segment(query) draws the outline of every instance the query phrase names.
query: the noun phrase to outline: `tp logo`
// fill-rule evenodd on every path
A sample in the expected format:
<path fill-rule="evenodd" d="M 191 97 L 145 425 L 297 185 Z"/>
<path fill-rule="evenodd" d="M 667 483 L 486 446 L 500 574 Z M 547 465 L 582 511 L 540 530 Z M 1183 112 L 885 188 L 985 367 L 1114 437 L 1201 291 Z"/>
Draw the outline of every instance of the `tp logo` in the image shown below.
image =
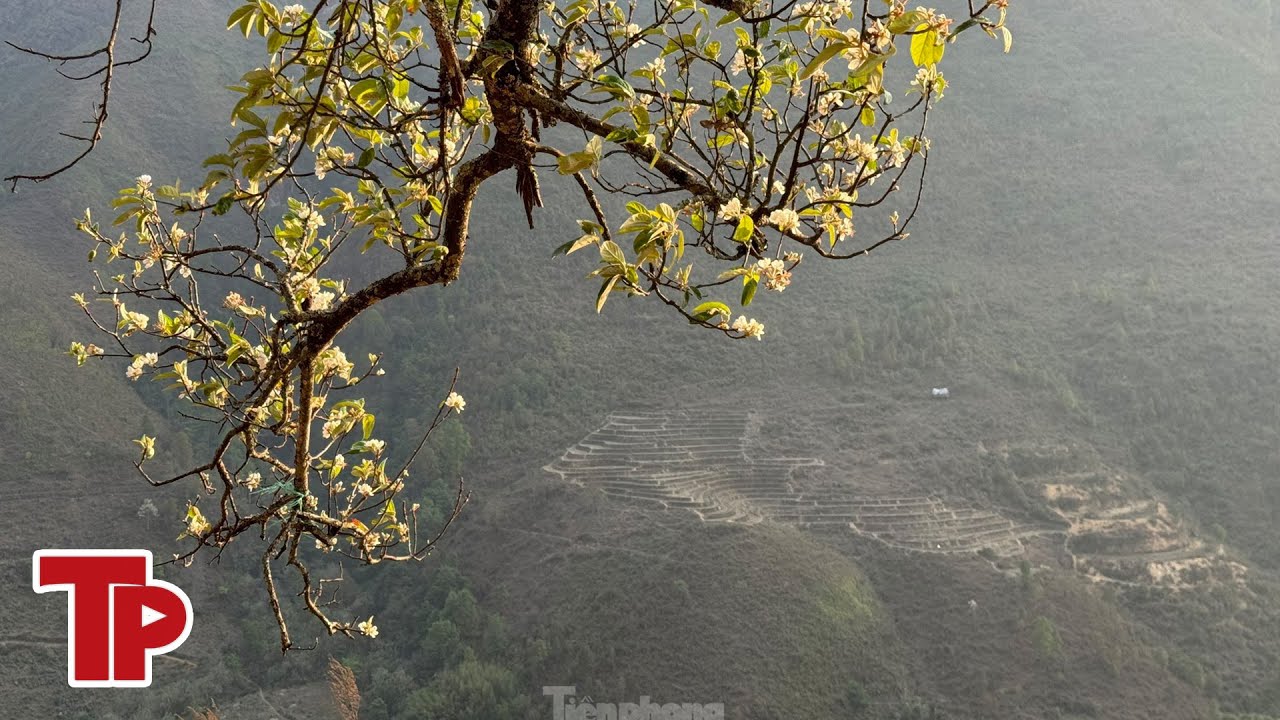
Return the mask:
<path fill-rule="evenodd" d="M 152 579 L 152 554 L 144 550 L 41 550 L 34 553 L 32 583 L 35 593 L 68 592 L 68 682 L 71 687 L 147 687 L 152 683 L 152 657 L 175 650 L 186 640 L 192 627 L 193 615 L 189 598 L 182 590 L 165 581 Z"/>

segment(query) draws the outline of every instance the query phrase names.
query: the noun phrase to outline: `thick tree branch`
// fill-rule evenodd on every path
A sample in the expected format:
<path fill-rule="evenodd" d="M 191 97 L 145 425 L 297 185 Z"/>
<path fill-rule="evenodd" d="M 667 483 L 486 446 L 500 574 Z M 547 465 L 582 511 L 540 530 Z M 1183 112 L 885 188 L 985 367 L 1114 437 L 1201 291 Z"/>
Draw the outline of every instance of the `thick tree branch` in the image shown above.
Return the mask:
<path fill-rule="evenodd" d="M 710 202 L 715 206 L 721 203 L 721 197 L 692 166 L 670 153 L 663 153 L 634 139 L 617 144 L 639 161 L 658 170 L 664 176 L 699 199 Z M 513 95 L 520 104 L 529 107 L 546 116 L 562 121 L 603 138 L 608 136 L 619 128 L 548 96 L 532 85 L 522 84 L 513 89 Z"/>
<path fill-rule="evenodd" d="M 313 357 L 362 312 L 381 301 L 418 287 L 451 283 L 458 277 L 468 241 L 471 208 L 480 187 L 486 180 L 514 165 L 510 156 L 496 148 L 460 165 L 445 210 L 443 246 L 447 252 L 441 259 L 433 263 L 409 267 L 376 280 L 327 311 L 304 314 L 301 318 L 285 315 L 285 320 L 305 321 L 307 325 L 306 339 L 299 349 L 299 358 Z"/>

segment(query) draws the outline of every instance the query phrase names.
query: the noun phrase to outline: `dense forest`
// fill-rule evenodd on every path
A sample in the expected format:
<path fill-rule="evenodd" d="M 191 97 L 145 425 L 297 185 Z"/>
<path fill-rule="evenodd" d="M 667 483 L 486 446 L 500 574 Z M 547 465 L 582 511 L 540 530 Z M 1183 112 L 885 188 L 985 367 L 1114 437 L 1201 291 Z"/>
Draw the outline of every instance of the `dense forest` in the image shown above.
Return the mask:
<path fill-rule="evenodd" d="M 1274 218 L 1280 214 L 1280 6 L 1269 1 L 1016 3 L 1015 47 L 961 46 L 931 130 L 930 180 L 910 237 L 841 268 L 809 267 L 758 312 L 770 330 L 761 342 L 712 338 L 638 298 L 613 298 L 597 316 L 591 261 L 552 251 L 577 235 L 582 203 L 573 186 L 546 184 L 533 231 L 508 181 L 478 197 L 467 264 L 455 284 L 396 296 L 359 316 L 346 343 L 388 355 L 365 391 L 394 452 L 405 453 L 431 422 L 456 368 L 467 409 L 434 431 L 413 473 L 426 528 L 443 525 L 459 477 L 473 494 L 460 519 L 423 563 L 343 568 L 343 611 L 378 619 L 378 638 L 329 637 L 298 619 L 298 647 L 282 657 L 254 556 L 200 557 L 192 567 L 156 569 L 191 595 L 197 619 L 191 639 L 171 657 L 156 659 L 156 683 L 146 691 L 66 688 L 65 597 L 31 595 L 30 553 L 44 547 L 146 547 L 167 558 L 194 487 L 151 489 L 133 471 L 134 437 L 154 435 L 174 468 L 196 460 L 214 437 L 197 424 L 174 422 L 179 406 L 154 383 L 133 383 L 114 365 L 77 365 L 65 352 L 89 330 L 69 298 L 93 281 L 74 223 L 86 206 L 103 207 L 138 175 L 192 176 L 223 140 L 229 86 L 249 67 L 241 35 L 221 31 L 234 2 L 159 3 L 155 55 L 119 77 L 113 123 L 96 153 L 67 175 L 0 196 L 1 357 L 10 379 L 0 389 L 0 480 L 8 522 L 0 561 L 5 687 L 0 717 L 127 718 L 341 718 L 324 678 L 332 657 L 355 673 L 362 720 L 543 718 L 553 710 L 543 687 L 571 685 L 597 702 L 721 702 L 730 718 L 1280 718 L 1280 317 Z M 49 62 L 1 51 L 0 169 L 18 171 L 56 164 L 69 150 L 56 134 L 78 122 L 95 89 L 59 79 Z M 89 48 L 109 9 L 10 0 L 0 10 L 1 39 Z M 607 479 L 622 462 L 658 467 L 649 477 Z"/>

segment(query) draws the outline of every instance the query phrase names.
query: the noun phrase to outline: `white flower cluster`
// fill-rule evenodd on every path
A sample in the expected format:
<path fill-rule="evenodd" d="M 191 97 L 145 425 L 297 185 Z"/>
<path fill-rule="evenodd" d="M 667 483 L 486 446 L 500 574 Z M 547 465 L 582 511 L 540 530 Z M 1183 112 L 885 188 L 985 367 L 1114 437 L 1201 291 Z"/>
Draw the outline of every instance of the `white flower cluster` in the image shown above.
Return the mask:
<path fill-rule="evenodd" d="M 831 23 L 848 16 L 851 11 L 851 0 L 812 0 L 795 6 L 791 17 L 798 18 L 811 18 Z"/>
<path fill-rule="evenodd" d="M 289 142 L 297 142 L 301 140 L 301 135 L 293 132 L 290 125 L 286 124 L 277 133 L 268 137 L 268 143 L 273 146 L 279 146 Z"/>
<path fill-rule="evenodd" d="M 784 233 L 792 233 L 799 229 L 800 223 L 800 219 L 799 215 L 795 210 L 788 208 L 780 208 L 771 212 L 767 219 L 768 223 Z"/>
<path fill-rule="evenodd" d="M 751 338 L 762 339 L 765 329 L 763 324 L 754 319 L 749 319 L 744 316 L 739 316 L 731 326 L 732 330 L 742 333 L 744 337 Z"/>
<path fill-rule="evenodd" d="M 322 289 L 319 279 L 313 276 L 295 274 L 292 279 L 300 302 L 307 303 L 306 307 L 312 311 L 322 312 L 329 309 L 336 297 L 335 293 Z M 318 213 L 307 217 L 319 217 Z M 319 224 L 323 224 L 322 218 Z"/>
<path fill-rule="evenodd" d="M 125 336 L 129 335 L 137 331 L 145 331 L 149 323 L 149 316 L 143 313 L 128 311 L 122 303 L 119 306 L 119 314 L 118 329 L 122 331 Z"/>
<path fill-rule="evenodd" d="M 755 71 L 762 63 L 761 56 L 757 55 L 753 56 L 748 56 L 740 47 L 736 52 L 731 61 L 730 68 L 731 73 L 736 76 L 745 71 Z"/>
<path fill-rule="evenodd" d="M 362 418 L 364 414 L 363 410 L 355 406 L 347 405 L 331 409 L 328 418 L 322 426 L 322 436 L 327 439 L 339 436 L 350 430 L 358 420 Z"/>
<path fill-rule="evenodd" d="M 887 149 L 889 154 L 888 163 L 889 167 L 897 167 L 901 165 L 905 162 L 907 151 L 906 146 L 895 136 L 889 144 Z"/>
<path fill-rule="evenodd" d="M 780 259 L 760 259 L 757 264 L 758 269 L 765 281 L 765 285 L 767 289 L 780 292 L 790 285 L 792 273 L 786 269 L 784 261 Z"/>
<path fill-rule="evenodd" d="M 303 223 L 307 230 L 317 230 L 325 226 L 326 222 L 322 214 L 316 211 L 309 205 L 304 205 L 296 214 L 297 218 Z"/>
<path fill-rule="evenodd" d="M 251 491 L 256 491 L 260 487 L 262 479 L 261 473 L 257 472 L 253 472 L 240 482 L 244 487 Z"/>
<path fill-rule="evenodd" d="M 126 377 L 131 380 L 135 381 L 143 375 L 144 368 L 158 364 L 158 355 L 153 352 L 144 354 L 135 356 L 131 364 L 126 371 Z"/>
<path fill-rule="evenodd" d="M 862 40 L 874 50 L 879 51 L 892 40 L 892 35 L 882 21 L 878 19 L 869 24 L 862 36 Z"/>
<path fill-rule="evenodd" d="M 837 242 L 845 240 L 855 235 L 855 228 L 852 219 L 840 213 L 829 205 L 821 216 L 820 223 L 824 231 L 834 236 Z"/>
<path fill-rule="evenodd" d="M 819 116 L 824 117 L 829 115 L 836 110 L 843 106 L 844 94 L 839 92 L 834 92 L 821 95 L 816 106 L 816 111 Z"/>
<path fill-rule="evenodd" d="M 330 147 L 316 154 L 315 161 L 315 175 L 317 180 L 323 180 L 328 172 L 340 166 L 349 166 L 354 163 L 355 159 L 354 153 L 350 153 L 339 147 Z"/>
<path fill-rule="evenodd" d="M 575 65 L 584 72 L 590 72 L 600 65 L 602 58 L 598 52 L 590 48 L 583 48 L 576 51 L 573 55 L 573 60 Z"/>
<path fill-rule="evenodd" d="M 726 221 L 734 221 L 738 219 L 745 213 L 749 213 L 750 209 L 744 207 L 740 200 L 735 196 L 719 208 L 719 218 Z"/>
<path fill-rule="evenodd" d="M 201 538 L 208 534 L 212 531 L 212 525 L 208 521 L 200 510 L 193 504 L 189 504 L 186 517 L 186 534 L 192 537 Z"/>
<path fill-rule="evenodd" d="M 349 380 L 354 369 L 354 364 L 348 360 L 343 351 L 337 347 L 331 347 L 322 352 L 316 357 L 315 370 L 322 377 L 329 377 L 334 375 Z"/>
<path fill-rule="evenodd" d="M 77 342 L 72 342 L 69 351 L 66 353 L 76 359 L 78 366 L 83 365 L 89 357 L 99 356 L 104 353 L 103 349 L 92 343 L 87 345 Z"/>
<path fill-rule="evenodd" d="M 922 93 L 931 91 L 934 99 L 942 99 L 947 83 L 942 73 L 938 71 L 936 65 L 930 65 L 919 68 L 911 83 L 911 87 Z"/>
<path fill-rule="evenodd" d="M 295 25 L 303 20 L 306 16 L 306 8 L 300 4 L 295 4 L 284 7 L 282 12 L 281 19 L 283 25 Z"/>
<path fill-rule="evenodd" d="M 865 164 L 869 164 L 876 161 L 878 156 L 878 149 L 874 143 L 862 141 L 860 134 L 855 134 L 853 140 L 848 144 L 847 153 L 855 159 L 859 160 Z"/>

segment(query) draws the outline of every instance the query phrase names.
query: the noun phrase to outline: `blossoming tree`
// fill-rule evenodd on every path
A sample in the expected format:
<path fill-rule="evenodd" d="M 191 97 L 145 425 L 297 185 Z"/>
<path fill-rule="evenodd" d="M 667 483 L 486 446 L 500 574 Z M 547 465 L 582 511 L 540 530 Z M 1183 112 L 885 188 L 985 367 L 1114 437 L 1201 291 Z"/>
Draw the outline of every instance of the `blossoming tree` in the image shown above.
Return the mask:
<path fill-rule="evenodd" d="M 230 119 L 237 133 L 195 184 L 160 184 L 144 174 L 113 201 L 118 215 L 105 225 L 88 212 L 77 223 L 108 270 L 97 275 L 96 298 L 75 297 L 107 342 L 71 346 L 75 359 L 120 358 L 128 378 L 166 380 L 197 420 L 216 422 L 220 439 L 199 465 L 172 476 L 154 476 L 155 439 L 141 437 L 137 469 L 155 486 L 192 481 L 206 494 L 187 509 L 183 562 L 202 552 L 218 553 L 247 532 L 262 537 L 261 572 L 285 651 L 292 645 L 275 574 L 287 568 L 299 578 L 301 603 L 329 633 L 376 635 L 374 622 L 332 619 L 324 583 L 310 571 L 337 553 L 367 564 L 422 558 L 468 498 L 461 487 L 443 525 L 419 537 L 418 507 L 402 498 L 416 449 L 392 466 L 371 409 L 355 393 L 360 383 L 379 373 L 377 354 L 348 355 L 340 345 L 344 329 L 367 308 L 413 288 L 450 284 L 464 268 L 472 203 L 489 180 L 510 172 L 528 224 L 535 223 L 542 182 L 570 182 L 582 196 L 581 233 L 555 252 L 592 252 L 598 309 L 617 294 L 653 298 L 692 324 L 737 339 L 762 337 L 766 328 L 747 313 L 759 290 L 782 292 L 805 257 L 852 260 L 905 236 L 921 202 L 929 150 L 926 121 L 947 85 L 939 66 L 948 47 L 973 29 L 1010 44 L 1005 0 L 954 2 L 954 9 L 908 8 L 903 0 L 654 0 L 489 0 L 320 0 L 284 7 L 253 0 L 232 11 L 227 26 L 259 42 L 263 60 L 237 84 Z M 101 64 L 102 102 L 86 154 L 103 132 L 112 73 L 137 59 L 117 56 L 120 2 L 107 49 L 76 60 Z M 466 404 L 451 387 L 430 428 Z M 241 218 L 230 237 L 209 230 L 228 215 Z M 626 196 L 625 210 L 607 196 Z"/>

